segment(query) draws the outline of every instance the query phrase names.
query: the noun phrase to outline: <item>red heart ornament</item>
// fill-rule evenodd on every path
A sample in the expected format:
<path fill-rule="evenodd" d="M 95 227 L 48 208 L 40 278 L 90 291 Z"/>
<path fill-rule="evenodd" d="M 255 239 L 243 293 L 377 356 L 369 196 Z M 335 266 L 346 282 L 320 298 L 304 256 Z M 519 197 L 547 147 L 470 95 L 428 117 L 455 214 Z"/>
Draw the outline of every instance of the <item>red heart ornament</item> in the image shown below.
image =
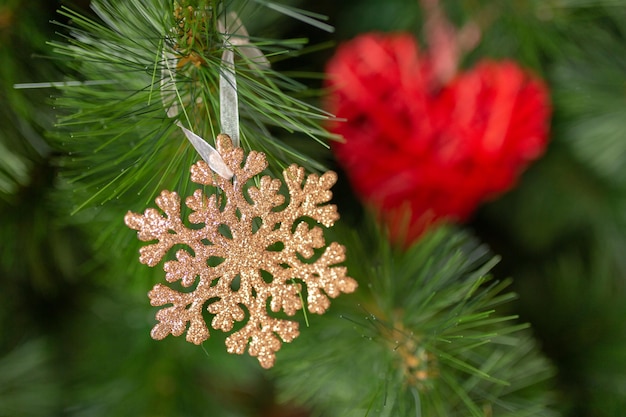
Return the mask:
<path fill-rule="evenodd" d="M 419 237 L 431 223 L 442 221 L 465 221 L 480 203 L 510 189 L 523 169 L 543 152 L 547 142 L 550 112 L 549 97 L 545 84 L 513 62 L 482 61 L 471 70 L 460 73 L 444 85 L 439 82 L 429 55 L 420 56 L 415 38 L 408 34 L 372 34 L 362 35 L 341 46 L 327 65 L 328 110 L 345 121 L 332 124 L 329 129 L 345 139 L 333 147 L 337 159 L 345 170 L 357 194 L 377 212 L 385 223 L 393 240 L 407 245 Z"/>

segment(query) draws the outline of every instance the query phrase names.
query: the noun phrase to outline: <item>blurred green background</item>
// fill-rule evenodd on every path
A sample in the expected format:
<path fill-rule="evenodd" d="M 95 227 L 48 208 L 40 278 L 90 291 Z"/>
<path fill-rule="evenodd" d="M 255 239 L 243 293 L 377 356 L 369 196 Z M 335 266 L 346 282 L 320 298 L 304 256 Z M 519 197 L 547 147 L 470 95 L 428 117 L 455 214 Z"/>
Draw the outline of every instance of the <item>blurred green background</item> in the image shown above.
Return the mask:
<path fill-rule="evenodd" d="M 48 145 L 47 136 L 55 128 L 54 89 L 14 89 L 14 83 L 60 81 L 68 71 L 63 62 L 53 58 L 47 42 L 63 29 L 49 22 L 63 19 L 55 13 L 61 2 L 45 0 L 0 0 L 0 347 L 0 416 L 305 416 L 307 411 L 276 402 L 271 376 L 261 371 L 252 358 L 226 355 L 218 332 L 205 350 L 171 337 L 156 343 L 148 337 L 155 315 L 144 294 L 160 279 L 159 271 L 142 272 L 141 280 L 133 277 L 138 265 L 128 265 L 117 247 L 91 245 L 95 237 L 87 216 L 69 216 L 66 202 L 73 186 L 58 179 L 57 152 Z M 467 67 L 483 57 L 510 57 L 540 74 L 550 86 L 554 109 L 550 145 L 544 157 L 528 169 L 514 190 L 482 207 L 467 227 L 503 258 L 495 272 L 499 277 L 515 277 L 514 289 L 521 295 L 514 308 L 531 323 L 544 351 L 557 367 L 557 405 L 565 416 L 621 417 L 626 409 L 626 28 L 626 2 L 622 0 L 451 0 L 443 3 L 454 23 L 477 21 L 483 28 L 482 42 L 462 63 Z M 409 31 L 420 37 L 422 21 L 417 0 L 307 0 L 297 6 L 329 16 L 337 31 L 329 35 L 292 20 L 267 29 L 271 37 L 309 37 L 312 43 L 340 42 L 367 30 Z M 280 69 L 321 71 L 333 51 L 332 47 L 279 64 Z M 350 199 L 339 210 L 356 214 L 361 209 Z M 71 7 L 89 12 L 87 2 L 72 3 Z"/>

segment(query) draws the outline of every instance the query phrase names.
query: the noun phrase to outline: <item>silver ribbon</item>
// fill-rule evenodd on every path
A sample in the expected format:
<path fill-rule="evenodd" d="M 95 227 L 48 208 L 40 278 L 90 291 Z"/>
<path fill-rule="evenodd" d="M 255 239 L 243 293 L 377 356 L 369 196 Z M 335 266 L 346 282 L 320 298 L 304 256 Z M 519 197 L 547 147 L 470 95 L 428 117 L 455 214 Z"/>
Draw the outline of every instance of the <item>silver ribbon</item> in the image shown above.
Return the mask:
<path fill-rule="evenodd" d="M 219 80 L 220 102 L 220 118 L 221 132 L 225 133 L 230 136 L 235 147 L 240 147 L 239 130 L 239 122 L 238 99 L 236 77 L 234 62 L 234 51 L 231 49 L 225 49 L 223 53 Z"/>
<path fill-rule="evenodd" d="M 176 123 L 182 130 L 189 141 L 198 153 L 214 172 L 227 180 L 230 180 L 234 174 L 225 163 L 218 151 L 209 144 L 202 138 L 186 128 L 179 122 Z"/>
<path fill-rule="evenodd" d="M 231 138 L 235 147 L 239 147 L 239 119 L 237 85 L 234 61 L 234 47 L 236 46 L 247 59 L 251 69 L 261 70 L 269 68 L 269 62 L 263 53 L 256 46 L 249 44 L 249 34 L 235 11 L 223 15 L 223 19 L 218 19 L 218 28 L 224 39 L 224 51 L 222 55 L 222 62 L 219 81 L 220 95 L 220 122 L 222 132 L 228 134 Z"/>

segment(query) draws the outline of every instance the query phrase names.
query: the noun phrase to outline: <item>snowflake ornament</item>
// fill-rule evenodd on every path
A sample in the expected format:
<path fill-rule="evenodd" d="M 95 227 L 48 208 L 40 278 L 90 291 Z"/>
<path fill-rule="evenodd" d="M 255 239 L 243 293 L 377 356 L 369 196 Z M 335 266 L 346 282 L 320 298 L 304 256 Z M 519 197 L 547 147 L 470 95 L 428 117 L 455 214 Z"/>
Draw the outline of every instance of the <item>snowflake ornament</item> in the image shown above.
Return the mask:
<path fill-rule="evenodd" d="M 179 281 L 183 287 L 196 287 L 191 292 L 180 292 L 158 283 L 148 294 L 153 306 L 172 305 L 158 310 L 156 317 L 159 322 L 152 328 L 151 336 L 159 341 L 169 334 L 180 336 L 187 330 L 186 340 L 198 345 L 209 338 L 209 330 L 203 317 L 203 308 L 214 314 L 210 327 L 227 332 L 232 330 L 235 323 L 246 321 L 245 325 L 227 337 L 226 344 L 228 353 L 243 354 L 247 346 L 250 355 L 256 357 L 264 368 L 271 368 L 282 342 L 290 342 L 299 335 L 298 323 L 271 315 L 282 311 L 292 317 L 303 305 L 303 283 L 306 289 L 306 302 L 309 312 L 323 314 L 330 305 L 330 298 L 356 290 L 357 282 L 348 276 L 346 267 L 337 265 L 345 260 L 345 247 L 335 242 L 326 247 L 323 231 L 319 226 L 309 227 L 306 217 L 330 228 L 339 217 L 335 205 L 325 204 L 333 197 L 330 188 L 336 181 L 336 173 L 329 171 L 320 176 L 312 174 L 305 178 L 304 169 L 293 164 L 282 173 L 290 196 L 287 203 L 279 191 L 282 181 L 263 175 L 257 186 L 247 185 L 248 181 L 267 167 L 265 154 L 251 151 L 243 164 L 243 149 L 233 146 L 228 135 L 218 135 L 217 148 L 225 163 L 234 173 L 233 180 L 228 180 L 213 173 L 203 160 L 191 166 L 191 178 L 193 182 L 218 188 L 218 192 L 208 196 L 198 189 L 184 202 L 193 211 L 188 217 L 189 222 L 201 227 L 187 228 L 181 218 L 181 202 L 177 192 L 163 191 L 155 201 L 165 215 L 150 207 L 142 214 L 128 212 L 125 218 L 126 226 L 138 231 L 138 238 L 143 241 L 159 241 L 140 248 L 140 262 L 152 267 L 156 266 L 174 245 L 186 244 L 187 248 L 176 251 L 176 260 L 165 262 L 166 280 L 171 283 Z"/>

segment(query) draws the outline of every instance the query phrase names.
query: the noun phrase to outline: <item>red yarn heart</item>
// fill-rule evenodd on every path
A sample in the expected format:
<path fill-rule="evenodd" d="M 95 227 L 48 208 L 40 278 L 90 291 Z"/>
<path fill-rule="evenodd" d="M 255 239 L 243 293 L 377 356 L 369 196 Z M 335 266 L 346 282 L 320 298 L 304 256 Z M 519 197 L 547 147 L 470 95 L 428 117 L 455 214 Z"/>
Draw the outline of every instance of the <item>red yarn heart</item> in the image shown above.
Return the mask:
<path fill-rule="evenodd" d="M 440 85 L 428 56 L 420 56 L 416 42 L 410 34 L 365 34 L 341 46 L 327 66 L 328 84 L 331 92 L 328 98 L 328 109 L 339 118 L 347 120 L 332 125 L 329 130 L 344 137 L 344 142 L 334 146 L 336 157 L 347 173 L 356 192 L 379 213 L 388 227 L 391 238 L 402 243 L 410 243 L 420 236 L 429 225 L 440 220 L 465 221 L 480 203 L 511 188 L 522 170 L 543 152 L 546 144 L 550 111 L 547 89 L 541 81 L 524 71 L 511 61 L 499 62 L 483 61 L 469 71 L 459 74 L 445 85 Z"/>

